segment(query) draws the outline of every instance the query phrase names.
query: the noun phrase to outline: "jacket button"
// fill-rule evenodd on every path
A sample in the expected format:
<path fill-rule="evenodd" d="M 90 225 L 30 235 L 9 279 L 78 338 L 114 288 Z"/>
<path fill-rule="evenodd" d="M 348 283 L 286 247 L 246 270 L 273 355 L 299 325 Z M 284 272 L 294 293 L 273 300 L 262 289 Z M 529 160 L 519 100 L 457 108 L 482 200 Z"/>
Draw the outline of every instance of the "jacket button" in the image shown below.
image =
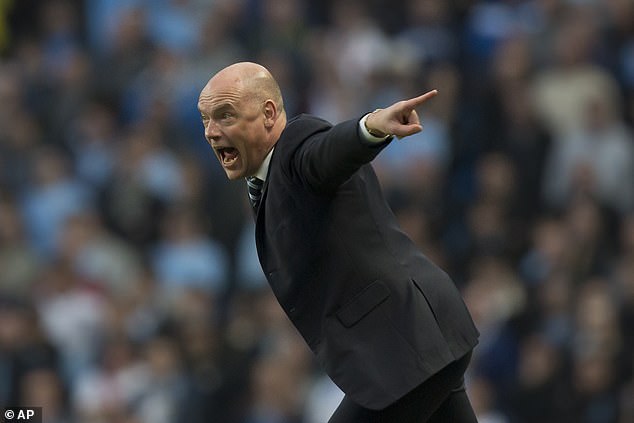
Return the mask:
<path fill-rule="evenodd" d="M 295 307 L 291 307 L 289 310 L 289 314 L 292 315 L 294 315 L 296 311 L 296 308 Z"/>

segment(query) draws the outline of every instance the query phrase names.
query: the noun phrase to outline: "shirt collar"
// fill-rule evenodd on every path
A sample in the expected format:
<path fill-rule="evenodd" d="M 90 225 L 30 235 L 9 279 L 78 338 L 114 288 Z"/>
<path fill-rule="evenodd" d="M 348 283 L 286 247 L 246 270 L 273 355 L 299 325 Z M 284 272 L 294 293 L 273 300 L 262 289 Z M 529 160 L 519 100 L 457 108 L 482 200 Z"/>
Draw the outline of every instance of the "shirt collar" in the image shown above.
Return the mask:
<path fill-rule="evenodd" d="M 269 153 L 268 153 L 260 167 L 254 176 L 263 181 L 265 181 L 268 173 L 268 170 L 271 159 L 274 149 L 273 147 Z"/>

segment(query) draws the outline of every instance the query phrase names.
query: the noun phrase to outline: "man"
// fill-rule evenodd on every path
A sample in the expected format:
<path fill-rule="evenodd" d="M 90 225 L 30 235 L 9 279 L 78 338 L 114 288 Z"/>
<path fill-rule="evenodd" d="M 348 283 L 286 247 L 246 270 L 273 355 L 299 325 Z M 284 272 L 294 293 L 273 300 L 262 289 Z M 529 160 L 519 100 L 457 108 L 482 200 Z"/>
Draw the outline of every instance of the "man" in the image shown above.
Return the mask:
<path fill-rule="evenodd" d="M 334 126 L 316 117 L 303 115 L 287 121 L 280 90 L 275 80 L 264 67 L 253 63 L 237 63 L 222 70 L 213 76 L 201 92 L 198 103 L 207 139 L 229 179 L 246 178 L 256 221 L 256 243 L 260 262 L 270 284 L 282 307 L 332 379 L 347 394 L 329 422 L 475 422 L 475 416 L 464 390 L 463 375 L 479 335 L 457 290 L 447 275 L 428 260 L 402 232 L 381 193 L 378 181 L 369 162 L 396 137 L 402 138 L 423 130 L 415 109 L 438 93 L 433 91 Z"/>

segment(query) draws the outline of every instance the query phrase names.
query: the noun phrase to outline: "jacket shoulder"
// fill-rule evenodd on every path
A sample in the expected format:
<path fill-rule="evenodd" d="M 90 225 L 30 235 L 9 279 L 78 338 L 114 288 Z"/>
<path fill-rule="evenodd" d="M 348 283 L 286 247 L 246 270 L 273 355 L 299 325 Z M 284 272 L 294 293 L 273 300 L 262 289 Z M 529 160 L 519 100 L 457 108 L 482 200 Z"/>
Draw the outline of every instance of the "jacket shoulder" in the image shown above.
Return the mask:
<path fill-rule="evenodd" d="M 301 114 L 294 117 L 289 120 L 280 138 L 280 141 L 284 141 L 291 140 L 296 142 L 300 142 L 316 133 L 330 129 L 333 125 L 329 122 L 316 116 L 308 114 Z"/>
<path fill-rule="evenodd" d="M 276 152 L 273 157 L 277 156 L 277 160 L 281 160 L 283 164 L 287 166 L 291 163 L 290 159 L 296 152 L 308 139 L 317 134 L 330 130 L 334 126 L 326 120 L 309 114 L 300 114 L 290 119 L 287 123 L 282 133 L 275 146 Z"/>

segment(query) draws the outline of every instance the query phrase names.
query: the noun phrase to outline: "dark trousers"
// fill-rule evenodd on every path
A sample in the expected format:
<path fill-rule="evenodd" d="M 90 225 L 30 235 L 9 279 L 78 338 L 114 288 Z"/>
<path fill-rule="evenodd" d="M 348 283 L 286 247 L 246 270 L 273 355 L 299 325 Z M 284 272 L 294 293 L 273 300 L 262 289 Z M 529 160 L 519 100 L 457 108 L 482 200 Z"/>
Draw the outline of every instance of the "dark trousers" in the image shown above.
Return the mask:
<path fill-rule="evenodd" d="M 346 396 L 330 419 L 329 423 L 445 423 L 478 423 L 465 391 L 464 382 L 464 373 L 470 361 L 471 353 L 470 353 L 446 367 L 393 404 L 382 410 L 371 410 L 362 407 L 353 402 Z"/>

